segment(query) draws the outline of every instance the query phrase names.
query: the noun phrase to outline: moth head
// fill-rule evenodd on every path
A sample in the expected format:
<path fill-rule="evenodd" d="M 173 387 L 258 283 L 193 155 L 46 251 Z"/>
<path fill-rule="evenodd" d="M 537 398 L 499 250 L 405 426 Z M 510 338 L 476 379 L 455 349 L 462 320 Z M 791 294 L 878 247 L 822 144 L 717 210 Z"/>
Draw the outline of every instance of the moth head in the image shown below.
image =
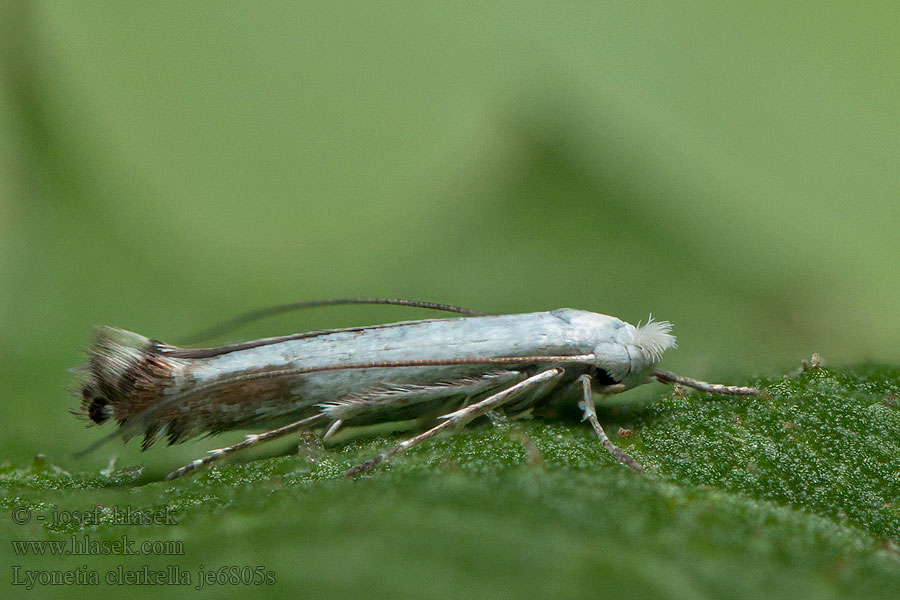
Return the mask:
<path fill-rule="evenodd" d="M 671 333 L 672 325 L 666 321 L 653 321 L 652 317 L 646 324 L 634 326 L 620 321 L 616 334 L 614 343 L 605 345 L 600 351 L 600 355 L 606 357 L 600 364 L 616 381 L 624 384 L 629 388 L 645 383 L 650 372 L 666 351 L 676 347 L 675 337 Z"/>
<path fill-rule="evenodd" d="M 651 315 L 647 323 L 643 325 L 639 323 L 632 331 L 632 345 L 641 353 L 648 364 L 652 364 L 658 362 L 667 350 L 677 348 L 676 338 L 671 334 L 672 324 L 667 321 L 654 321 Z"/>

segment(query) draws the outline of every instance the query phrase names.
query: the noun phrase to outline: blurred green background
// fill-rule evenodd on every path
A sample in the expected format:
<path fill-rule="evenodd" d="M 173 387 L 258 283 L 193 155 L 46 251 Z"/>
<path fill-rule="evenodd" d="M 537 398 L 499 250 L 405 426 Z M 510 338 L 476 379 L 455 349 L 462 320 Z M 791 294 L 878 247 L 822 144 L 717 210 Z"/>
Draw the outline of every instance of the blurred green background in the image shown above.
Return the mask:
<path fill-rule="evenodd" d="M 105 467 L 106 455 L 75 461 L 70 454 L 98 437 L 66 413 L 75 402 L 64 392 L 94 325 L 108 323 L 171 342 L 244 310 L 296 300 L 353 295 L 405 297 L 453 303 L 499 314 L 571 307 L 613 314 L 633 323 L 652 315 L 673 321 L 680 347 L 663 366 L 701 378 L 723 379 L 786 374 L 816 351 L 835 366 L 863 359 L 899 361 L 900 99 L 900 4 L 853 5 L 839 2 L 759 3 L 741 8 L 714 3 L 590 3 L 265 3 L 9 2 L 2 5 L 0 101 L 0 392 L 0 457 L 23 464 L 38 452 L 69 471 Z M 241 331 L 244 337 L 433 315 L 390 307 L 351 307 L 294 313 Z M 209 447 L 209 441 L 140 455 L 134 444 L 121 452 L 127 461 L 173 466 Z M 656 388 L 633 392 L 644 399 L 660 395 Z"/>

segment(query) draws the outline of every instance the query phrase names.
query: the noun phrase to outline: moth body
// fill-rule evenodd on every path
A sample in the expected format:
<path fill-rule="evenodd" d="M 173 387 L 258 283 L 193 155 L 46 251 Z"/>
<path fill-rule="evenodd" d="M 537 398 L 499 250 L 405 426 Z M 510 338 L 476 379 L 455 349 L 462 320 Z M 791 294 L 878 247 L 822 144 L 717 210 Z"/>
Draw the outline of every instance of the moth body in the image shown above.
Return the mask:
<path fill-rule="evenodd" d="M 603 442 L 620 461 L 639 469 L 636 462 L 609 443 L 593 412 L 592 390 L 611 394 L 657 379 L 724 393 L 757 393 L 754 389 L 701 383 L 653 369 L 664 353 L 676 345 L 669 322 L 652 322 L 637 327 L 611 316 L 571 308 L 536 313 L 421 320 L 296 334 L 210 348 L 181 348 L 113 327 L 99 327 L 82 371 L 80 415 L 97 424 L 114 419 L 121 437 L 143 434 L 144 450 L 164 436 L 171 444 L 199 435 L 253 427 L 263 424 L 289 424 L 249 438 L 243 443 L 218 451 L 171 474 L 175 477 L 230 451 L 301 428 L 327 428 L 326 438 L 342 426 L 439 417 L 439 425 L 408 442 L 415 443 L 435 434 L 451 423 L 462 424 L 493 409 L 514 415 L 578 392 L 585 412 Z M 372 460 L 373 465 L 399 449 Z"/>

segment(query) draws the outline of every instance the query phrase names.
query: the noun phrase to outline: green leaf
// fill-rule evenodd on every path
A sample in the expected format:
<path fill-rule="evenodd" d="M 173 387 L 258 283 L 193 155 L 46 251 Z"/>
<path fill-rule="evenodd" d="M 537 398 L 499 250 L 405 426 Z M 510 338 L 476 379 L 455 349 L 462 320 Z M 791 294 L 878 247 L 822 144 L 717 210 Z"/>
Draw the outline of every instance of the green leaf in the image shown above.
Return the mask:
<path fill-rule="evenodd" d="M 426 598 L 559 596 L 571 598 L 626 594 L 649 598 L 896 598 L 900 591 L 900 465 L 899 369 L 872 364 L 841 370 L 815 368 L 781 380 L 758 382 L 770 396 L 745 399 L 674 393 L 654 404 L 599 402 L 600 416 L 614 441 L 646 466 L 642 477 L 615 463 L 597 442 L 591 429 L 580 422 L 513 421 L 494 427 L 478 427 L 416 447 L 364 476 L 346 480 L 344 470 L 396 442 L 396 436 L 363 439 L 328 448 L 304 442 L 298 454 L 215 467 L 175 482 L 156 481 L 157 475 L 127 469 L 108 476 L 63 472 L 39 460 L 29 466 L 4 465 L 0 471 L 2 502 L 12 515 L 25 506 L 33 519 L 21 526 L 4 519 L 3 534 L 11 540 L 131 540 L 181 544 L 183 554 L 164 556 L 21 556 L 12 551 L 8 563 L 30 571 L 70 569 L 96 572 L 100 578 L 150 570 L 191 580 L 190 594 L 204 576 L 226 582 L 204 585 L 267 598 L 276 589 L 304 589 L 312 597 L 342 596 L 391 597 L 411 591 Z M 252 571 L 220 571 L 221 567 L 262 567 L 275 578 L 274 586 L 233 583 Z M 177 524 L 120 524 L 125 510 L 164 516 Z M 68 586 L 67 598 L 94 595 L 92 586 Z"/>

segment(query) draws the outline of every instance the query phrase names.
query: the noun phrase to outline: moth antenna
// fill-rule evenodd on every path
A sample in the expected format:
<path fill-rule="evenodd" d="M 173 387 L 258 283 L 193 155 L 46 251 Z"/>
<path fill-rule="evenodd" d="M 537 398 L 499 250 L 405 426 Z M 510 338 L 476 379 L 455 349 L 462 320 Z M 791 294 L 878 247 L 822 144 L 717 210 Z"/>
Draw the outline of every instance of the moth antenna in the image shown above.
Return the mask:
<path fill-rule="evenodd" d="M 350 304 L 373 304 L 392 305 L 422 308 L 473 316 L 484 316 L 486 313 L 456 306 L 438 303 L 394 298 L 356 297 L 304 301 L 272 306 L 243 313 L 229 320 L 199 332 L 180 343 L 189 346 L 216 337 L 250 323 L 269 317 L 294 310 L 317 307 Z"/>

